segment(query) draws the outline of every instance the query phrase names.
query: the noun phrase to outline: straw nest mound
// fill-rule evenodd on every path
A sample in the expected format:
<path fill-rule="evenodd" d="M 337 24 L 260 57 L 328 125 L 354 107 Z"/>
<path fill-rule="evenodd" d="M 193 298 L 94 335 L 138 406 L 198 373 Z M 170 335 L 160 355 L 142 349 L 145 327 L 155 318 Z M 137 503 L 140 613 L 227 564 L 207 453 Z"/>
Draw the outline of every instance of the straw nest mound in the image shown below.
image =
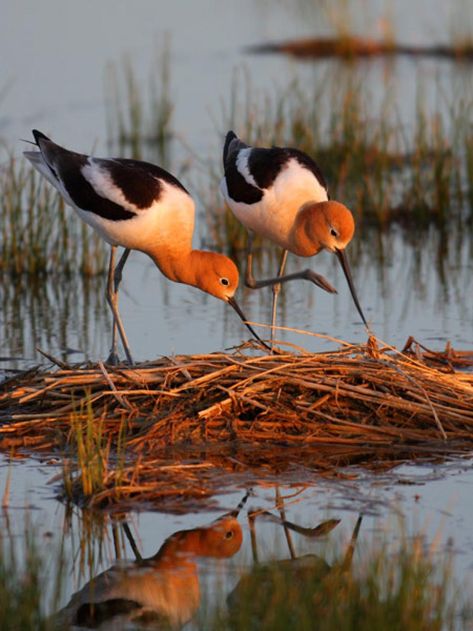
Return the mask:
<path fill-rule="evenodd" d="M 235 439 L 261 445 L 276 444 L 293 446 L 330 444 L 386 447 L 396 445 L 418 445 L 440 440 L 473 443 L 473 373 L 455 369 L 455 364 L 473 365 L 473 356 L 448 349 L 442 353 L 427 352 L 411 340 L 402 352 L 378 345 L 373 337 L 364 345 L 344 344 L 334 352 L 266 355 L 245 354 L 241 348 L 231 354 L 221 353 L 165 358 L 133 367 L 96 365 L 62 366 L 52 370 L 36 369 L 15 376 L 2 384 L 0 394 L 0 447 L 19 445 L 48 449 L 69 437 L 72 423 L 92 418 L 105 424 L 109 441 L 126 431 L 128 448 L 147 454 L 162 446 L 189 444 L 193 445 L 228 442 Z"/>
<path fill-rule="evenodd" d="M 229 486 L 267 483 L 284 478 L 285 483 L 313 484 L 313 470 L 326 476 L 356 477 L 356 470 L 339 467 L 354 463 L 368 467 L 390 467 L 405 460 L 435 458 L 471 450 L 473 443 L 473 373 L 457 369 L 473 366 L 473 353 L 458 353 L 449 348 L 442 354 L 428 351 L 411 340 L 402 352 L 382 346 L 371 337 L 366 345 L 343 344 L 338 351 L 319 353 L 285 353 L 261 356 L 243 346 L 230 354 L 223 353 L 165 358 L 131 367 L 95 365 L 67 366 L 56 360 L 54 369 L 36 368 L 12 377 L 0 385 L 0 449 L 15 453 L 19 449 L 48 453 L 61 450 L 63 466 L 56 479 L 62 481 L 61 494 L 79 503 L 125 510 L 137 504 L 158 506 L 162 510 L 180 511 L 208 506 L 210 497 Z"/>

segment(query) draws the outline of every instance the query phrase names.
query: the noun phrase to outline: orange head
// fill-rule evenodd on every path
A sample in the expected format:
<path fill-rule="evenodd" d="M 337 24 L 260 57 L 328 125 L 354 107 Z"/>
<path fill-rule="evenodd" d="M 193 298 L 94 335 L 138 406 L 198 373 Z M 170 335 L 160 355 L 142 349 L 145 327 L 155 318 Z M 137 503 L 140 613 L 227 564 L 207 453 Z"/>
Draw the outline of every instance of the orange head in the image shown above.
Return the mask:
<path fill-rule="evenodd" d="M 336 255 L 340 262 L 349 286 L 354 302 L 364 324 L 369 329 L 367 322 L 360 305 L 354 285 L 348 260 L 346 256 L 345 249 L 353 237 L 355 226 L 352 213 L 347 207 L 337 201 L 325 201 L 323 202 L 309 202 L 302 206 L 296 218 L 292 239 L 294 253 L 301 256 L 313 256 L 323 249 L 327 249 Z"/>
<path fill-rule="evenodd" d="M 242 529 L 236 517 L 227 515 L 215 521 L 215 522 L 208 527 L 201 530 L 200 543 L 201 541 L 201 555 L 218 558 L 224 558 L 232 556 L 240 549 L 242 542 Z"/>
<path fill-rule="evenodd" d="M 180 531 L 175 533 L 167 539 L 153 559 L 162 563 L 174 563 L 177 558 L 189 560 L 198 557 L 226 558 L 232 556 L 240 549 L 242 541 L 242 529 L 236 517 L 228 514 L 214 522 L 209 526 Z"/>
<path fill-rule="evenodd" d="M 336 201 L 326 201 L 322 202 L 308 202 L 301 207 L 297 216 L 292 237 L 293 243 L 292 251 L 299 256 L 313 256 L 323 249 L 327 249 L 333 252 L 344 249 L 353 237 L 355 226 L 352 214 L 346 206 Z"/>
<path fill-rule="evenodd" d="M 355 225 L 352 213 L 345 205 L 335 201 L 328 201 L 319 203 L 313 205 L 313 238 L 318 241 L 322 248 L 325 248 L 333 252 L 344 249 L 352 239 L 355 229 Z"/>
<path fill-rule="evenodd" d="M 219 253 L 197 250 L 192 250 L 184 265 L 180 268 L 178 273 L 168 271 L 166 275 L 174 280 L 187 283 L 231 305 L 235 310 L 255 338 L 267 349 L 272 350 L 260 338 L 248 322 L 246 317 L 240 308 L 234 297 L 239 281 L 239 272 L 234 262 L 226 256 Z M 162 270 L 162 265 L 157 263 Z"/>
<path fill-rule="evenodd" d="M 196 265 L 195 274 L 195 286 L 207 293 L 226 302 L 233 297 L 238 287 L 239 279 L 239 272 L 234 262 L 226 256 L 218 253 L 203 251 L 198 251 L 198 257 L 194 259 L 193 264 Z M 193 251 L 194 257 L 197 251 Z"/>

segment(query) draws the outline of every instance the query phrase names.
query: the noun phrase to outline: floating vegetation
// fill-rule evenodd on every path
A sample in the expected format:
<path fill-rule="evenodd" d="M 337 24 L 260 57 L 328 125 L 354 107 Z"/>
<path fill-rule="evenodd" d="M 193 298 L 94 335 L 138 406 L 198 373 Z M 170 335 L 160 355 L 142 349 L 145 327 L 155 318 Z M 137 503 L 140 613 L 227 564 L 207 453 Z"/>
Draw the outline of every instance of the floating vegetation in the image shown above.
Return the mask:
<path fill-rule="evenodd" d="M 104 272 L 106 263 L 105 248 L 103 243 L 70 209 L 66 209 L 62 200 L 50 186 L 42 184 L 38 175 L 21 159 L 10 158 L 0 168 L 0 188 L 2 192 L 0 199 L 0 273 L 8 273 L 14 275 L 34 275 L 50 273 L 69 274 L 78 272 L 84 276 L 91 276 Z"/>
<path fill-rule="evenodd" d="M 369 11 L 361 11 L 352 3 L 342 0 L 338 2 L 321 2 L 317 7 L 306 6 L 306 20 L 315 20 L 317 31 L 323 24 L 331 35 L 300 38 L 282 41 L 268 42 L 247 47 L 249 53 L 281 53 L 304 59 L 322 60 L 330 58 L 351 61 L 378 58 L 386 58 L 390 59 L 401 56 L 413 59 L 428 58 L 438 61 L 447 60 L 454 62 L 473 62 L 473 38 L 470 6 L 460 2 L 453 6 L 449 14 L 450 20 L 450 27 L 447 39 L 439 37 L 437 43 L 430 32 L 428 44 L 406 43 L 400 41 L 392 14 L 389 10 L 380 15 Z M 365 36 L 364 33 L 379 32 L 379 36 Z M 363 35 L 359 35 L 360 29 Z"/>
<path fill-rule="evenodd" d="M 276 52 L 289 54 L 298 57 L 320 59 L 334 57 L 349 60 L 360 58 L 406 56 L 414 58 L 425 57 L 431 57 L 439 59 L 449 59 L 455 61 L 473 61 L 473 39 L 445 45 L 440 44 L 426 45 L 409 45 L 398 43 L 393 40 L 382 40 L 365 37 L 358 37 L 349 34 L 337 37 L 305 38 L 280 42 L 266 43 L 249 47 L 247 52 L 260 53 L 272 53 Z"/>
<path fill-rule="evenodd" d="M 345 463 L 350 462 L 350 449 L 354 450 L 354 460 L 370 462 L 380 453 L 380 462 L 392 461 L 394 451 L 403 459 L 471 449 L 473 420 L 473 375 L 454 369 L 455 362 L 464 367 L 473 363 L 472 353 L 458 353 L 449 348 L 442 354 L 424 350 L 411 340 L 403 353 L 387 347 L 378 348 L 372 337 L 367 345 L 342 344 L 342 349 L 330 352 L 249 356 L 240 348 L 232 354 L 218 353 L 167 358 L 130 368 L 99 365 L 63 366 L 55 371 L 35 369 L 2 383 L 0 398 L 0 447 L 50 451 L 56 448 L 66 448 L 71 439 L 83 453 L 68 480 L 69 495 L 77 501 L 87 500 L 101 505 L 138 497 L 144 501 L 179 496 L 209 496 L 212 486 L 222 483 L 221 471 L 265 465 L 267 471 L 281 469 L 284 449 L 297 448 L 287 452 L 288 462 L 301 461 L 306 467 L 319 468 L 329 474 L 334 464 L 343 460 L 336 446 L 345 449 Z M 170 461 L 170 446 L 189 449 L 187 463 Z M 121 454 L 126 435 L 127 463 L 122 456 L 116 469 L 110 462 L 109 448 Z M 324 445 L 333 450 L 332 461 L 319 451 Z M 223 444 L 232 447 L 233 459 L 219 449 Z M 201 449 L 207 450 L 204 460 L 191 458 Z M 91 461 L 99 475 L 92 477 Z"/>

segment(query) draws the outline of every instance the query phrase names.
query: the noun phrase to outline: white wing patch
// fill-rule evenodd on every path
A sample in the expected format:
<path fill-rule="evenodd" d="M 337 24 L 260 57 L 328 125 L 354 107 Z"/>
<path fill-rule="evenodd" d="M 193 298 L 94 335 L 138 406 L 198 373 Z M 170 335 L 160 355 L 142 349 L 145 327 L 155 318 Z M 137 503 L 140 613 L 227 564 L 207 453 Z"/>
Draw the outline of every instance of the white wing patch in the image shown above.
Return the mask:
<path fill-rule="evenodd" d="M 328 198 L 327 191 L 320 183 L 312 172 L 300 164 L 295 158 L 291 158 L 278 175 L 269 191 L 269 197 L 273 198 L 274 202 L 283 209 L 292 208 L 295 214 L 302 205 L 310 201 L 319 202 L 327 201 Z"/>
<path fill-rule="evenodd" d="M 239 172 L 243 177 L 247 183 L 259 189 L 259 188 L 254 178 L 250 173 L 248 164 L 249 156 L 253 148 L 249 147 L 239 151 L 236 162 L 236 167 Z"/>
<path fill-rule="evenodd" d="M 98 195 L 119 205 L 123 208 L 134 213 L 139 213 L 141 209 L 126 199 L 120 187 L 115 184 L 107 168 L 95 162 L 94 158 L 89 157 L 87 164 L 81 168 L 81 173 Z"/>

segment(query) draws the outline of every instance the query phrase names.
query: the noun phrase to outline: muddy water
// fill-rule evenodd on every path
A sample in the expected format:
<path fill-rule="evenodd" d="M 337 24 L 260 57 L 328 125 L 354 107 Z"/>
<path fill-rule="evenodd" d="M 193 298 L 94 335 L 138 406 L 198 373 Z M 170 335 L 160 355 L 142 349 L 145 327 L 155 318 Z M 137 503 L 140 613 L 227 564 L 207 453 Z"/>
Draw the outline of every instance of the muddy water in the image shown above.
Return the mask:
<path fill-rule="evenodd" d="M 8 87 L 1 101 L 0 134 L 19 156 L 22 148 L 16 139 L 27 136 L 34 125 L 76 150 L 105 149 L 104 70 L 107 62 L 119 62 L 123 54 L 130 53 L 140 80 L 146 81 L 154 51 L 167 31 L 171 34 L 173 98 L 176 104 L 174 127 L 179 137 L 173 149 L 176 164 L 186 157 L 198 172 L 199 162 L 187 154 L 186 145 L 206 157 L 219 153 L 220 98 L 227 99 L 235 66 L 249 65 L 255 91 L 285 84 L 293 76 L 310 85 L 315 78 L 337 76 L 337 64 L 301 64 L 279 56 L 249 57 L 242 54 L 242 47 L 263 41 L 328 32 L 327 19 L 308 2 L 272 2 L 253 0 L 222 3 L 209 0 L 197 3 L 144 1 L 132 12 L 127 2 L 107 0 L 66 6 L 58 0 L 47 3 L 6 0 L 0 23 L 0 58 L 10 61 L 0 69 L 0 89 Z M 471 536 L 471 462 L 464 460 L 441 465 L 405 466 L 380 476 L 361 472 L 354 481 L 330 481 L 314 478 L 310 488 L 287 487 L 281 478 L 281 494 L 296 496 L 286 500 L 287 518 L 310 527 L 329 517 L 342 520 L 329 537 L 345 543 L 360 512 L 364 514 L 361 538 L 385 535 L 397 540 L 397 515 L 404 514 L 409 534 L 424 533 L 427 542 L 439 541 L 441 546 L 454 544 L 456 575 L 470 580 L 473 563 L 473 540 Z M 448 339 L 458 348 L 473 348 L 473 307 L 471 247 L 467 238 L 438 260 L 439 238 L 435 233 L 412 246 L 394 231 L 384 237 L 382 253 L 377 236 L 367 233 L 357 235 L 364 247 L 353 245 L 354 276 L 363 307 L 379 338 L 401 346 L 410 334 L 429 346 L 440 349 Z M 109 319 L 105 311 L 103 278 L 90 281 L 46 279 L 34 291 L 27 283 L 0 286 L 0 356 L 10 358 L 0 365 L 23 366 L 39 361 L 36 346 L 64 359 L 103 358 L 108 352 Z M 237 344 L 248 336 L 235 314 L 222 304 L 194 290 L 169 283 L 141 255 L 133 254 L 126 270 L 120 306 L 136 359 L 150 359 L 162 354 L 205 352 Z M 55 487 L 46 483 L 58 469 L 32 459 L 12 465 L 10 507 L 1 520 L 18 535 L 28 514 L 49 546 L 64 538 L 71 566 L 62 604 L 94 574 L 108 567 L 115 557 L 110 527 L 106 525 L 101 555 L 97 553 L 100 537 L 94 536 L 95 563 L 81 567 L 76 559 L 89 517 L 77 510 L 64 531 L 65 509 L 55 498 Z M 339 296 L 330 296 L 298 283 L 284 288 L 279 324 L 355 341 L 365 337 L 340 269 L 329 254 L 321 254 L 313 266 L 339 288 Z M 365 2 L 367 20 L 353 8 L 351 17 L 358 32 L 381 33 L 384 11 L 387 6 L 405 42 L 425 43 L 438 34 L 438 41 L 446 41 L 446 24 L 454 20 L 455 9 L 442 2 L 406 2 L 388 3 L 374 0 Z M 390 77 L 399 95 L 399 112 L 407 127 L 412 123 L 418 77 L 433 108 L 438 82 L 452 92 L 468 83 L 469 69 L 454 69 L 447 63 L 399 61 Z M 205 524 L 237 505 L 246 489 L 233 489 L 216 500 L 215 510 L 175 516 L 151 511 L 127 516 L 143 556 L 153 554 L 172 532 Z M 281 526 L 263 521 L 257 523 L 261 559 L 277 550 L 281 558 L 288 554 Z M 264 323 L 269 321 L 270 292 L 256 294 L 240 289 L 239 298 L 251 320 Z M 382 102 L 387 88 L 384 64 L 362 65 L 361 74 L 372 87 L 374 104 Z M 223 562 L 228 574 L 228 590 L 236 583 L 231 564 L 248 564 L 252 556 L 245 511 L 241 513 L 243 546 L 230 561 Z M 247 506 L 275 511 L 275 487 L 256 488 Z M 324 348 L 324 340 L 301 334 L 282 332 L 279 337 L 313 350 Z M 4 487 L 9 469 L 4 460 L 0 470 L 0 492 Z M 220 572 L 209 559 L 202 562 L 211 577 Z M 300 536 L 293 535 L 296 551 L 308 545 Z M 206 233 L 200 218 L 199 234 Z"/>

